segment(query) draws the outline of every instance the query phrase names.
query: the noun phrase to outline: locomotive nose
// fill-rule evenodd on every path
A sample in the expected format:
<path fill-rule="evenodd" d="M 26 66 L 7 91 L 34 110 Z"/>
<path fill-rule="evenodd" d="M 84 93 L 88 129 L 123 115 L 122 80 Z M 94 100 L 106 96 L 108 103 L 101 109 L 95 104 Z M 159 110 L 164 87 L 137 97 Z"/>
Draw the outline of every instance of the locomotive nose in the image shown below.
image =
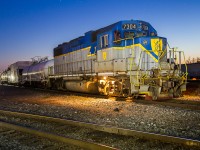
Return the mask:
<path fill-rule="evenodd" d="M 158 61 L 163 55 L 162 56 L 163 52 L 167 49 L 167 39 L 162 37 L 138 37 L 140 38 L 136 38 L 134 43 L 136 44 L 140 44 L 143 50 L 144 50 L 153 58 L 155 62 L 159 62 Z"/>

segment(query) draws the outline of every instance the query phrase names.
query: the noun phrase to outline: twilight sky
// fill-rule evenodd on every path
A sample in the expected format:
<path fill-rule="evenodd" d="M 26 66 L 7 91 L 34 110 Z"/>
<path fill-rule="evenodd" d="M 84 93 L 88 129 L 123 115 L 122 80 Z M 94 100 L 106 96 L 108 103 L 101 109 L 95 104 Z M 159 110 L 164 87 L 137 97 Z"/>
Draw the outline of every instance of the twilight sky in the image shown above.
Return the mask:
<path fill-rule="evenodd" d="M 28 60 L 35 56 L 48 56 L 52 59 L 53 52 L 53 48 L 59 44 L 65 42 L 82 35 L 89 30 L 95 30 L 121 20 L 128 20 L 132 19 L 137 20 L 143 20 L 149 22 L 157 31 L 159 36 L 166 37 L 171 47 L 179 47 L 179 49 L 184 50 L 187 57 L 200 57 L 200 0 L 120 0 L 0 0 L 0 72 L 6 68 L 10 64 L 20 60 Z"/>

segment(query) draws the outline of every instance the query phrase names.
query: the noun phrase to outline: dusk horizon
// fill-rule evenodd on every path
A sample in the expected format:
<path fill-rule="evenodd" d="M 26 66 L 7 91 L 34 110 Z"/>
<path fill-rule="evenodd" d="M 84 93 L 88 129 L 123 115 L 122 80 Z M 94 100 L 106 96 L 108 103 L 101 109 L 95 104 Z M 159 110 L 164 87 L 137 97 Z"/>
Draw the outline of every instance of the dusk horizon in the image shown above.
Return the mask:
<path fill-rule="evenodd" d="M 0 14 L 1 18 L 0 25 L 0 33 L 1 31 L 0 40 L 0 73 L 11 64 L 16 62 L 25 60 L 30 61 L 32 57 L 39 56 L 43 57 L 48 56 L 51 60 L 53 57 L 53 49 L 58 45 L 78 37 L 91 30 L 96 30 L 122 20 L 142 20 L 150 23 L 157 31 L 159 36 L 166 37 L 171 47 L 177 47 L 185 52 L 186 59 L 189 58 L 196 58 L 200 56 L 200 48 L 198 44 L 198 36 L 200 32 L 197 27 L 200 22 L 199 14 L 200 10 L 198 9 L 200 2 L 194 0 L 190 1 L 189 0 L 161 1 L 154 0 L 152 1 L 144 0 L 141 7 L 135 7 L 138 5 L 138 1 L 126 0 L 127 1 L 119 0 L 116 1 L 112 0 L 105 1 L 95 0 L 96 1 L 88 0 L 42 0 L 44 1 L 36 0 L 28 0 L 30 1 L 22 0 L 18 1 L 14 0 L 0 0 Z"/>

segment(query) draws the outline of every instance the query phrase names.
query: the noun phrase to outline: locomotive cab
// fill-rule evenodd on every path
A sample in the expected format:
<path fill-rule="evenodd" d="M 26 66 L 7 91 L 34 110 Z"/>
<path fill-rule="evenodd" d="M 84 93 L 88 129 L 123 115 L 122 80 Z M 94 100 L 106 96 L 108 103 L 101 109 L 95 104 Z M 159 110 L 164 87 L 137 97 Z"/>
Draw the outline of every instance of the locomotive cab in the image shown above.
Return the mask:
<path fill-rule="evenodd" d="M 99 77 L 101 82 L 99 82 L 100 88 L 99 92 L 107 95 L 122 96 L 133 96 L 146 95 L 147 100 L 150 98 L 154 100 L 163 97 L 167 98 L 172 97 L 176 97 L 181 95 L 181 92 L 185 90 L 186 80 L 186 74 L 181 72 L 180 64 L 184 57 L 184 53 L 180 51 L 167 50 L 167 39 L 162 37 L 157 36 L 156 30 L 149 24 L 145 22 L 137 22 L 132 21 L 128 22 L 124 21 L 126 22 L 121 22 L 121 30 L 119 30 L 119 26 L 115 27 L 118 29 L 113 29 L 112 35 L 108 32 L 102 34 L 106 35 L 107 39 L 113 39 L 113 42 L 107 45 L 111 47 L 110 49 L 101 46 L 97 52 L 97 72 L 100 76 L 104 75 L 106 77 Z M 175 61 L 168 61 L 169 58 Z M 102 42 L 100 38 L 99 42 Z"/>

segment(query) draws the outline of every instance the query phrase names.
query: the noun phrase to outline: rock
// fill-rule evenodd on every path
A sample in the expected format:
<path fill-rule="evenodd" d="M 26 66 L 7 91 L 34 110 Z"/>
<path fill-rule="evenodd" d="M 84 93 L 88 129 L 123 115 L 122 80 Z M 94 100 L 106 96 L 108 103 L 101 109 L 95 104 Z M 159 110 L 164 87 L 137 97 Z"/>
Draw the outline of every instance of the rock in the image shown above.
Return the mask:
<path fill-rule="evenodd" d="M 120 111 L 119 108 L 115 108 L 114 111 L 119 112 Z"/>

